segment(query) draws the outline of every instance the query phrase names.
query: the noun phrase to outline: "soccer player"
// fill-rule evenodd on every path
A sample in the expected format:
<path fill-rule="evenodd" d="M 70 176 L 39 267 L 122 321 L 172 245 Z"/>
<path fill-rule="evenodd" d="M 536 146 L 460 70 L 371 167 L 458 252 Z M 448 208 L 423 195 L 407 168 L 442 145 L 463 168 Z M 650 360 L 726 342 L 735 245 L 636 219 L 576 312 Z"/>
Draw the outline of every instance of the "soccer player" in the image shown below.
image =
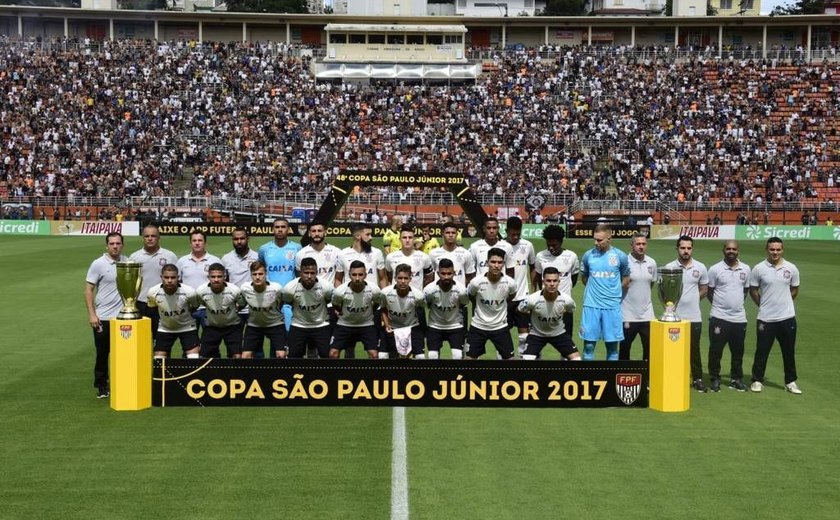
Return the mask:
<path fill-rule="evenodd" d="M 216 358 L 221 357 L 219 345 L 224 341 L 228 358 L 240 358 L 242 351 L 242 330 L 241 319 L 238 313 L 238 307 L 240 299 L 240 288 L 233 284 L 226 282 L 226 268 L 220 263 L 214 263 L 208 268 L 209 282 L 196 288 L 196 294 L 206 309 L 208 324 L 202 332 L 200 355 L 205 358 Z"/>
<path fill-rule="evenodd" d="M 116 263 L 127 260 L 122 254 L 123 246 L 123 236 L 119 233 L 109 233 L 105 238 L 106 252 L 91 263 L 87 272 L 84 295 L 90 327 L 92 328 L 96 353 L 94 369 L 94 386 L 97 390 L 97 398 L 101 399 L 109 397 L 109 379 L 108 375 L 110 346 L 110 320 L 115 319 L 122 308 L 122 301 L 117 290 L 116 279 Z"/>
<path fill-rule="evenodd" d="M 730 388 L 743 392 L 747 389 L 743 381 L 743 370 L 742 365 L 747 324 L 745 305 L 745 298 L 749 288 L 750 267 L 739 260 L 739 243 L 735 240 L 726 240 L 723 247 L 723 260 L 711 266 L 708 271 L 708 289 L 707 296 L 711 304 L 709 323 L 709 334 L 710 340 L 708 364 L 710 379 L 710 391 L 720 392 L 720 378 L 721 358 L 727 342 L 731 353 Z"/>
<path fill-rule="evenodd" d="M 466 287 L 455 279 L 457 273 L 453 262 L 450 258 L 442 257 L 437 264 L 437 281 L 427 285 L 424 289 L 424 295 L 429 311 L 428 325 L 426 335 L 429 359 L 439 359 L 444 340 L 449 343 L 452 359 L 462 359 L 466 325 L 464 309 L 469 301 Z"/>
<path fill-rule="evenodd" d="M 526 315 L 516 312 L 520 304 L 530 293 L 529 283 L 534 275 L 535 263 L 535 251 L 531 241 L 521 239 L 521 235 L 523 224 L 519 217 L 514 216 L 508 219 L 506 225 L 506 241 L 511 247 L 511 259 L 508 263 L 513 265 L 513 277 L 517 285 L 517 290 L 508 310 L 508 327 L 516 327 L 518 335 L 518 348 L 520 355 L 525 352 L 529 328 L 529 321 Z"/>
<path fill-rule="evenodd" d="M 240 304 L 245 304 L 249 309 L 248 320 L 243 339 L 242 359 L 254 358 L 256 353 L 263 353 L 263 345 L 265 338 L 269 338 L 270 348 L 274 358 L 286 358 L 286 336 L 284 326 L 284 315 L 281 309 L 283 297 L 283 287 L 277 283 L 267 280 L 267 268 L 259 259 L 250 265 L 251 281 L 246 283 L 241 286 Z"/>
<path fill-rule="evenodd" d="M 526 348 L 522 355 L 523 360 L 537 360 L 546 344 L 550 344 L 565 358 L 569 360 L 580 361 L 581 357 L 579 352 L 572 340 L 570 332 L 565 329 L 563 314 L 575 308 L 575 303 L 571 297 L 559 291 L 560 275 L 558 268 L 550 266 L 543 269 L 542 282 L 542 289 L 532 293 L 520 302 L 517 309 L 518 313 L 526 316 L 530 315 L 530 331 L 526 342 Z"/>
<path fill-rule="evenodd" d="M 629 360 L 633 342 L 638 335 L 641 339 L 643 354 L 642 359 L 649 360 L 650 338 L 650 322 L 655 318 L 651 296 L 651 291 L 657 275 L 657 265 L 654 259 L 646 254 L 648 244 L 646 236 L 640 233 L 635 233 L 631 239 L 631 251 L 628 259 L 630 272 L 626 294 L 621 304 L 621 309 L 623 317 L 624 337 L 620 345 L 619 360 Z"/>
<path fill-rule="evenodd" d="M 474 258 L 476 269 L 476 275 L 485 274 L 488 270 L 488 253 L 491 248 L 497 248 L 502 249 L 506 256 L 510 257 L 512 250 L 511 246 L 508 242 L 500 240 L 499 231 L 499 224 L 496 217 L 488 217 L 483 224 L 483 238 L 472 243 L 469 249 Z M 514 273 L 512 267 L 511 260 L 507 259 L 508 264 L 505 267 L 505 274 L 512 278 Z"/>
<path fill-rule="evenodd" d="M 259 259 L 258 253 L 249 247 L 249 236 L 247 230 L 243 227 L 236 227 L 231 234 L 232 245 L 233 249 L 224 255 L 221 260 L 227 272 L 229 282 L 238 287 L 251 280 L 250 271 L 250 265 Z"/>
<path fill-rule="evenodd" d="M 178 258 L 173 252 L 160 246 L 160 232 L 157 226 L 150 224 L 142 229 L 143 247 L 129 256 L 130 260 L 141 264 L 142 285 L 137 300 L 137 306 L 142 315 L 151 319 L 152 325 L 152 337 L 156 337 L 159 319 L 159 315 L 156 309 L 150 309 L 147 304 L 147 295 L 150 288 L 159 282 L 162 267 L 167 264 L 177 264 Z"/>
<path fill-rule="evenodd" d="M 758 307 L 756 350 L 752 371 L 751 392 L 762 392 L 767 360 L 775 340 L 779 342 L 783 360 L 785 389 L 796 396 L 802 393 L 798 385 L 795 358 L 795 348 L 797 324 L 795 314 L 794 300 L 798 296 L 800 281 L 799 269 L 792 263 L 783 258 L 783 241 L 777 237 L 772 237 L 767 240 L 766 246 L 767 258 L 753 268 L 750 278 L 750 296 Z"/>
<path fill-rule="evenodd" d="M 534 288 L 540 288 L 543 270 L 549 266 L 557 268 L 560 274 L 559 291 L 571 297 L 573 288 L 576 284 L 579 276 L 580 266 L 578 256 L 572 251 L 562 247 L 565 236 L 565 230 L 557 225 L 548 225 L 543 230 L 542 235 L 546 244 L 546 249 L 541 251 L 536 254 L 532 281 Z M 563 314 L 565 330 L 572 334 L 574 329 L 573 311 L 569 310 Z"/>
<path fill-rule="evenodd" d="M 360 260 L 353 260 L 348 268 L 350 280 L 336 288 L 332 296 L 332 302 L 338 313 L 339 317 L 333 336 L 333 343 L 330 350 L 330 358 L 338 358 L 340 351 L 350 348 L 355 348 L 356 341 L 361 341 L 370 359 L 378 358 L 378 335 L 374 323 L 374 308 L 380 304 L 381 292 L 377 285 L 369 283 L 366 279 L 368 275 L 366 265 Z"/>
<path fill-rule="evenodd" d="M 594 360 L 596 343 L 600 340 L 604 339 L 608 361 L 618 360 L 618 343 L 623 339 L 621 301 L 630 276 L 627 254 L 611 246 L 612 228 L 605 224 L 598 224 L 595 229 L 593 235 L 595 246 L 584 254 L 581 263 L 582 280 L 585 286 L 583 308 L 579 332 L 580 337 L 584 342 L 583 360 Z"/>
<path fill-rule="evenodd" d="M 708 293 L 708 272 L 705 265 L 693 258 L 693 238 L 684 235 L 677 240 L 677 259 L 666 264 L 665 268 L 678 268 L 683 270 L 683 288 L 681 297 L 675 310 L 676 314 L 682 319 L 690 322 L 690 363 L 693 388 L 699 392 L 706 392 L 707 388 L 703 380 L 700 340 L 702 332 L 702 319 L 700 307 L 700 302 Z"/>
<path fill-rule="evenodd" d="M 326 305 L 331 301 L 333 286 L 319 277 L 319 267 L 316 259 L 312 257 L 301 258 L 299 269 L 300 277 L 286 284 L 283 289 L 283 300 L 292 306 L 292 324 L 288 338 L 288 353 L 290 358 L 302 358 L 308 350 L 314 350 L 320 358 L 328 358 L 330 349 L 330 335 L 331 329 Z"/>
<path fill-rule="evenodd" d="M 221 263 L 221 259 L 207 252 L 206 247 L 206 235 L 200 231 L 196 231 L 190 234 L 190 242 L 191 252 L 178 259 L 177 267 L 181 277 L 181 281 L 189 287 L 194 288 L 209 282 L 208 271 L 210 265 L 216 263 Z M 202 328 L 207 325 L 206 310 L 203 306 L 195 310 L 193 314 L 197 326 Z"/>
<path fill-rule="evenodd" d="M 186 358 L 199 358 L 200 344 L 196 321 L 191 314 L 201 305 L 194 288 L 180 281 L 180 275 L 177 265 L 167 264 L 161 270 L 161 283 L 150 288 L 148 294 L 148 306 L 157 308 L 160 315 L 159 329 L 154 348 L 154 356 L 158 358 L 170 358 L 171 350 L 177 339 Z"/>
<path fill-rule="evenodd" d="M 428 255 L 418 250 L 414 249 L 414 233 L 413 228 L 409 225 L 404 225 L 401 230 L 400 236 L 401 248 L 388 254 L 385 259 L 385 269 L 392 284 L 396 266 L 403 264 L 409 265 L 412 269 L 411 286 L 421 292 L 423 287 L 433 280 L 433 274 L 431 260 Z"/>
<path fill-rule="evenodd" d="M 273 223 L 274 239 L 260 247 L 258 251 L 259 260 L 266 266 L 269 281 L 276 283 L 282 287 L 295 278 L 295 256 L 301 249 L 301 245 L 288 239 L 289 223 L 286 218 L 276 218 Z M 292 323 L 292 313 L 291 306 L 285 304 L 282 309 L 287 333 Z"/>
<path fill-rule="evenodd" d="M 416 359 L 425 359 L 424 334 L 417 316 L 423 309 L 425 301 L 423 292 L 411 286 L 412 268 L 407 264 L 399 264 L 395 269 L 394 284 L 383 289 L 381 294 L 382 314 L 386 336 L 387 349 L 379 354 L 379 358 L 388 358 L 388 352 L 396 351 L 404 357 L 412 356 Z M 399 348 L 403 343 L 407 348 Z"/>
<path fill-rule="evenodd" d="M 372 247 L 372 230 L 369 225 L 361 224 L 355 224 L 352 229 L 353 237 L 352 245 L 340 251 L 338 261 L 336 265 L 335 286 L 337 287 L 345 282 L 345 273 L 349 273 L 350 265 L 355 261 L 361 261 L 365 267 L 367 283 L 381 288 L 388 285 L 384 256 L 380 250 Z"/>
<path fill-rule="evenodd" d="M 300 273 L 301 263 L 304 258 L 315 258 L 317 266 L 317 276 L 321 281 L 325 287 L 335 287 L 336 264 L 338 263 L 341 250 L 337 247 L 327 243 L 325 239 L 326 232 L 326 228 L 324 224 L 320 222 L 313 222 L 309 228 L 309 235 L 311 239 L 311 243 L 296 253 L 295 258 L 296 270 Z"/>
<path fill-rule="evenodd" d="M 476 276 L 467 287 L 468 295 L 474 299 L 474 313 L 467 337 L 468 350 L 466 354 L 467 359 L 477 359 L 485 353 L 486 342 L 490 340 L 496 348 L 499 358 L 508 360 L 514 357 L 514 348 L 507 324 L 507 316 L 508 304 L 517 292 L 516 281 L 503 273 L 506 252 L 502 249 L 494 247 L 487 252 L 487 272 Z"/>
<path fill-rule="evenodd" d="M 443 225 L 443 246 L 431 250 L 429 255 L 434 271 L 439 274 L 440 261 L 445 258 L 449 259 L 453 263 L 454 271 L 454 280 L 465 287 L 469 281 L 475 274 L 475 260 L 468 250 L 462 247 L 457 244 L 458 226 L 452 222 L 448 222 Z"/>

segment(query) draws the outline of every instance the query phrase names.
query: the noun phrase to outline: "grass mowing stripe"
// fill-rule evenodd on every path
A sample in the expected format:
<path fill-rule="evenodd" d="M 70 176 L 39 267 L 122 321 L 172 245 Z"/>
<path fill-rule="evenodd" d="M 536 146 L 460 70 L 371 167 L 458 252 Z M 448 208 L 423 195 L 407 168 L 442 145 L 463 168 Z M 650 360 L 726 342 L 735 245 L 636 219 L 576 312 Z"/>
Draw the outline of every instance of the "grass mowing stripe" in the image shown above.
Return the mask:
<path fill-rule="evenodd" d="M 391 479 L 391 520 L 405 520 L 409 519 L 408 508 L 407 453 L 405 418 L 405 407 L 394 407 L 393 410 Z"/>

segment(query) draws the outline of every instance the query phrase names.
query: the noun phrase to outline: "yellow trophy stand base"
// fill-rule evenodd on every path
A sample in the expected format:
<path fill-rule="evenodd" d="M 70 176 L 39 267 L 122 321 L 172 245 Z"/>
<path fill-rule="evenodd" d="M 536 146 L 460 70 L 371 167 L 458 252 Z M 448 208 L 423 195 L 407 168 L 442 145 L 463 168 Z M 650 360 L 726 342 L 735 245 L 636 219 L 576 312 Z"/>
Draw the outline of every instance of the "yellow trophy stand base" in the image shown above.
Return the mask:
<path fill-rule="evenodd" d="M 690 346 L 690 321 L 668 322 L 653 320 L 651 324 L 650 337 L 650 381 L 649 408 L 664 412 L 680 412 L 689 410 L 690 398 L 689 374 L 690 370 L 689 358 Z"/>
<path fill-rule="evenodd" d="M 148 317 L 135 320 L 125 320 L 113 319 L 110 323 L 110 343 L 111 347 L 109 363 L 110 375 L 110 408 L 119 411 L 133 411 L 151 408 L 152 360 L 152 344 L 151 321 Z"/>

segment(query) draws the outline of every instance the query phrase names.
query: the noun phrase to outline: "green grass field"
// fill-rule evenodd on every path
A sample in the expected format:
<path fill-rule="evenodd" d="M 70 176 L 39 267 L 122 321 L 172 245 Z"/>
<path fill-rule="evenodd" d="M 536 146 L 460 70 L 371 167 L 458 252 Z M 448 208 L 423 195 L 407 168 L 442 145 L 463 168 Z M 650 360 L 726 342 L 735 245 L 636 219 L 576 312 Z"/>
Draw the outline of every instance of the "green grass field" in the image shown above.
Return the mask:
<path fill-rule="evenodd" d="M 92 382 L 93 348 L 82 297 L 86 267 L 103 250 L 104 239 L 71 237 L 0 238 L 0 264 L 4 278 L 0 322 L 4 359 L 0 367 L 0 518 L 388 518 L 391 514 L 391 462 L 392 408 L 158 408 L 136 413 L 111 411 L 106 400 L 95 400 Z M 689 413 L 665 414 L 645 409 L 563 410 L 406 408 L 408 511 L 411 518 L 815 518 L 836 518 L 840 497 L 840 401 L 836 372 L 840 360 L 836 295 L 840 289 L 837 265 L 840 243 L 805 241 L 787 243 L 786 257 L 799 266 L 803 280 L 797 306 L 799 329 L 797 360 L 803 396 L 783 392 L 780 351 L 775 347 L 767 370 L 768 385 L 763 393 L 692 394 Z M 721 258 L 721 242 L 696 242 L 695 256 L 709 266 Z M 649 253 L 662 264 L 675 256 L 673 242 L 652 242 Z M 753 265 L 763 257 L 763 243 L 743 243 L 742 259 Z M 162 244 L 180 254 L 187 252 L 187 239 L 168 237 Z M 228 239 L 210 238 L 210 251 L 220 255 L 231 248 Z M 750 325 L 744 369 L 751 367 L 755 337 Z M 566 245 L 581 255 L 591 241 L 570 241 Z M 127 239 L 126 254 L 140 247 L 139 237 Z M 704 326 L 703 361 L 707 360 L 708 336 Z M 755 306 L 748 303 L 750 321 L 754 320 Z M 725 378 L 728 371 L 728 352 L 723 361 Z M 253 247 L 266 239 L 252 239 Z"/>

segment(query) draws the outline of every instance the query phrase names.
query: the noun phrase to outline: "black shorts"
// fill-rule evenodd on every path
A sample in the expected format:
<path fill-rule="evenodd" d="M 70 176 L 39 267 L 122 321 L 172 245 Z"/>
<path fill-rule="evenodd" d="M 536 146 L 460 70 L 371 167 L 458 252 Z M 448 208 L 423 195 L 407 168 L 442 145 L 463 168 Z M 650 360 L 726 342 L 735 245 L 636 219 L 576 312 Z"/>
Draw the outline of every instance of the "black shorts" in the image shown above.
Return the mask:
<path fill-rule="evenodd" d="M 249 325 L 245 328 L 242 350 L 245 352 L 264 352 L 263 347 L 264 339 L 268 338 L 272 348 L 275 352 L 285 350 L 286 344 L 286 336 L 284 324 L 272 327 L 257 327 Z"/>
<path fill-rule="evenodd" d="M 467 339 L 468 349 L 466 355 L 471 358 L 478 358 L 486 352 L 485 346 L 488 340 L 492 342 L 502 359 L 511 359 L 514 355 L 514 348 L 512 339 L 508 328 L 499 329 L 494 331 L 485 331 L 472 325 L 467 335 Z"/>
<path fill-rule="evenodd" d="M 329 325 L 325 326 L 308 328 L 300 327 L 292 325 L 288 337 L 288 354 L 290 358 L 303 358 L 306 354 L 309 348 L 316 349 L 320 358 L 328 358 L 330 347 L 330 334 L 331 328 Z"/>
<path fill-rule="evenodd" d="M 530 316 L 517 312 L 517 309 L 522 300 L 516 300 L 508 303 L 507 319 L 509 328 L 516 327 L 517 329 L 522 328 L 529 329 L 530 321 Z"/>
<path fill-rule="evenodd" d="M 355 349 L 356 342 L 361 342 L 366 351 L 378 351 L 378 335 L 374 326 L 349 327 L 338 324 L 334 329 L 331 348 L 336 350 Z"/>
<path fill-rule="evenodd" d="M 415 325 L 411 331 L 411 355 L 416 356 L 416 355 L 425 353 L 424 342 L 424 334 L 419 325 Z M 398 352 L 397 350 L 395 337 L 393 333 L 386 333 L 386 345 L 381 348 L 386 348 L 385 352 Z"/>
<path fill-rule="evenodd" d="M 226 327 L 221 327 L 209 326 L 204 329 L 201 339 L 201 347 L 200 356 L 206 358 L 217 358 L 221 356 L 219 347 L 224 340 L 228 357 L 233 357 L 234 354 L 241 354 L 243 337 L 242 328 L 239 324 Z"/>
<path fill-rule="evenodd" d="M 159 331 L 157 337 L 154 347 L 154 351 L 171 353 L 172 348 L 177 340 L 179 340 L 183 351 L 186 352 L 200 346 L 199 336 L 196 330 L 178 333 L 162 332 Z"/>
<path fill-rule="evenodd" d="M 426 336 L 427 346 L 429 351 L 441 351 L 444 341 L 448 342 L 450 349 L 462 350 L 464 345 L 465 335 L 465 329 L 461 327 L 456 329 L 442 330 L 429 327 L 426 332 Z"/>
<path fill-rule="evenodd" d="M 526 346 L 525 355 L 532 355 L 539 356 L 546 344 L 551 344 L 563 357 L 567 358 L 571 355 L 578 352 L 570 334 L 568 332 L 552 337 L 537 336 L 532 333 L 528 335 Z"/>

